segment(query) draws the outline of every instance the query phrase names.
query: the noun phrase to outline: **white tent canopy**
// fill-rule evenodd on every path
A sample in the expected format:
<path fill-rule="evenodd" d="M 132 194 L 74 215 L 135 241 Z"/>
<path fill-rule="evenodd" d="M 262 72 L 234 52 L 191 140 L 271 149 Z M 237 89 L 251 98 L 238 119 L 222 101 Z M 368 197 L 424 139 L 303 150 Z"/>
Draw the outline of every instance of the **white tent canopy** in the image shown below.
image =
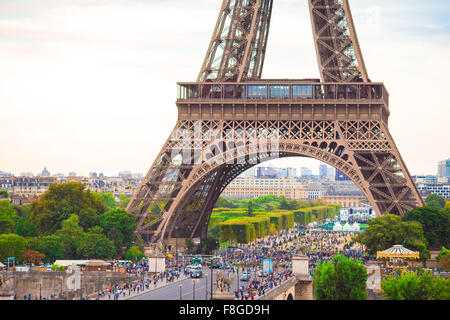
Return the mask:
<path fill-rule="evenodd" d="M 351 231 L 351 227 L 348 222 L 343 226 L 343 231 Z"/>
<path fill-rule="evenodd" d="M 333 227 L 333 231 L 341 231 L 343 230 L 342 226 L 340 222 L 336 222 Z"/>

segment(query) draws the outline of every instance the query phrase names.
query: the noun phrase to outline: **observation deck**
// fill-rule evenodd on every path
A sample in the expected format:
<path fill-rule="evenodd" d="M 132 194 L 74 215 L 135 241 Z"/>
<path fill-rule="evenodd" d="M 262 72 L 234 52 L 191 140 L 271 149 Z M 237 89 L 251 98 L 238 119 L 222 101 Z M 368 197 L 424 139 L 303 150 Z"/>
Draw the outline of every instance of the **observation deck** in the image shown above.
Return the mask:
<path fill-rule="evenodd" d="M 383 83 L 352 82 L 348 83 L 323 83 L 312 80 L 261 80 L 236 83 L 230 82 L 203 82 L 199 83 L 187 82 L 177 82 L 178 93 L 176 102 L 178 107 L 180 119 L 190 119 L 201 120 L 220 119 L 225 120 L 229 119 L 278 120 L 304 119 L 345 120 L 355 119 L 382 120 L 387 123 L 389 112 L 389 95 Z"/>

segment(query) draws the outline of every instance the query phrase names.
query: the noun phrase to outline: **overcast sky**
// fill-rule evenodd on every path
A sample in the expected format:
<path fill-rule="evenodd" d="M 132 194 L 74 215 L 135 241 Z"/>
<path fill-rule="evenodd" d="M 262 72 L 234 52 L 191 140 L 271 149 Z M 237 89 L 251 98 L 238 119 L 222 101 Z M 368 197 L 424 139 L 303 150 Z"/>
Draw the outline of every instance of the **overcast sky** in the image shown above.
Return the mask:
<path fill-rule="evenodd" d="M 216 22 L 222 0 L 0 0 L 0 169 L 18 174 L 25 171 L 39 173 L 45 165 L 52 173 L 75 171 L 81 176 L 95 170 L 111 176 L 122 170 L 146 173 L 176 122 L 177 116 L 175 102 L 177 81 L 195 81 L 202 63 Z M 351 7 L 368 73 L 373 82 L 384 82 L 390 94 L 390 130 L 411 174 L 437 174 L 437 161 L 450 158 L 449 100 L 450 86 L 450 0 L 350 0 Z M 263 74 L 263 78 L 319 78 L 308 8 L 306 0 L 275 0 Z M 302 158 L 276 160 L 271 164 L 294 167 L 318 166 L 319 162 Z"/>

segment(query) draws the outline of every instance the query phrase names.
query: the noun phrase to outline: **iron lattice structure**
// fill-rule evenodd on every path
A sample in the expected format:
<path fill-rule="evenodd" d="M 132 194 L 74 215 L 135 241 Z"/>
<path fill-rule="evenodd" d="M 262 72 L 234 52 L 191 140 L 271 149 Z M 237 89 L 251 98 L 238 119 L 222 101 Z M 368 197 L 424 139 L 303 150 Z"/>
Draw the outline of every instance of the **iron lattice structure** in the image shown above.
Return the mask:
<path fill-rule="evenodd" d="M 383 84 L 370 82 L 365 67 L 347 0 L 308 0 L 321 80 L 262 80 L 261 76 L 269 29 L 273 0 L 223 0 L 218 20 L 197 83 L 178 83 L 178 122 L 126 209 L 137 217 L 137 231 L 148 244 L 175 238 L 206 238 L 209 219 L 212 209 L 220 194 L 231 181 L 250 167 L 274 158 L 300 156 L 318 159 L 343 172 L 360 188 L 378 214 L 402 214 L 424 203 L 389 132 L 388 126 L 389 110 L 389 96 Z"/>

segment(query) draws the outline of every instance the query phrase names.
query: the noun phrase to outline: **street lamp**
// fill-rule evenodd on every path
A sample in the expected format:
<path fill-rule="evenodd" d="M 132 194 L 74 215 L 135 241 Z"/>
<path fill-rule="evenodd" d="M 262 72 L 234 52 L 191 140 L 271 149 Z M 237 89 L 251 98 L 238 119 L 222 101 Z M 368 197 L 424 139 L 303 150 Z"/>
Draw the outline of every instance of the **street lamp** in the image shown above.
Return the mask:
<path fill-rule="evenodd" d="M 192 280 L 193 284 L 193 300 L 195 300 L 195 279 Z"/>
<path fill-rule="evenodd" d="M 208 287 L 207 289 L 208 281 L 208 276 L 209 275 L 205 274 L 205 285 L 206 283 L 205 292 L 205 300 L 208 300 Z"/>
<path fill-rule="evenodd" d="M 179 285 L 180 291 L 180 300 L 182 300 L 182 284 Z"/>
<path fill-rule="evenodd" d="M 210 286 L 210 298 L 212 301 L 213 296 L 212 298 L 213 294 L 213 270 L 210 266 L 210 283 L 211 281 Z"/>

